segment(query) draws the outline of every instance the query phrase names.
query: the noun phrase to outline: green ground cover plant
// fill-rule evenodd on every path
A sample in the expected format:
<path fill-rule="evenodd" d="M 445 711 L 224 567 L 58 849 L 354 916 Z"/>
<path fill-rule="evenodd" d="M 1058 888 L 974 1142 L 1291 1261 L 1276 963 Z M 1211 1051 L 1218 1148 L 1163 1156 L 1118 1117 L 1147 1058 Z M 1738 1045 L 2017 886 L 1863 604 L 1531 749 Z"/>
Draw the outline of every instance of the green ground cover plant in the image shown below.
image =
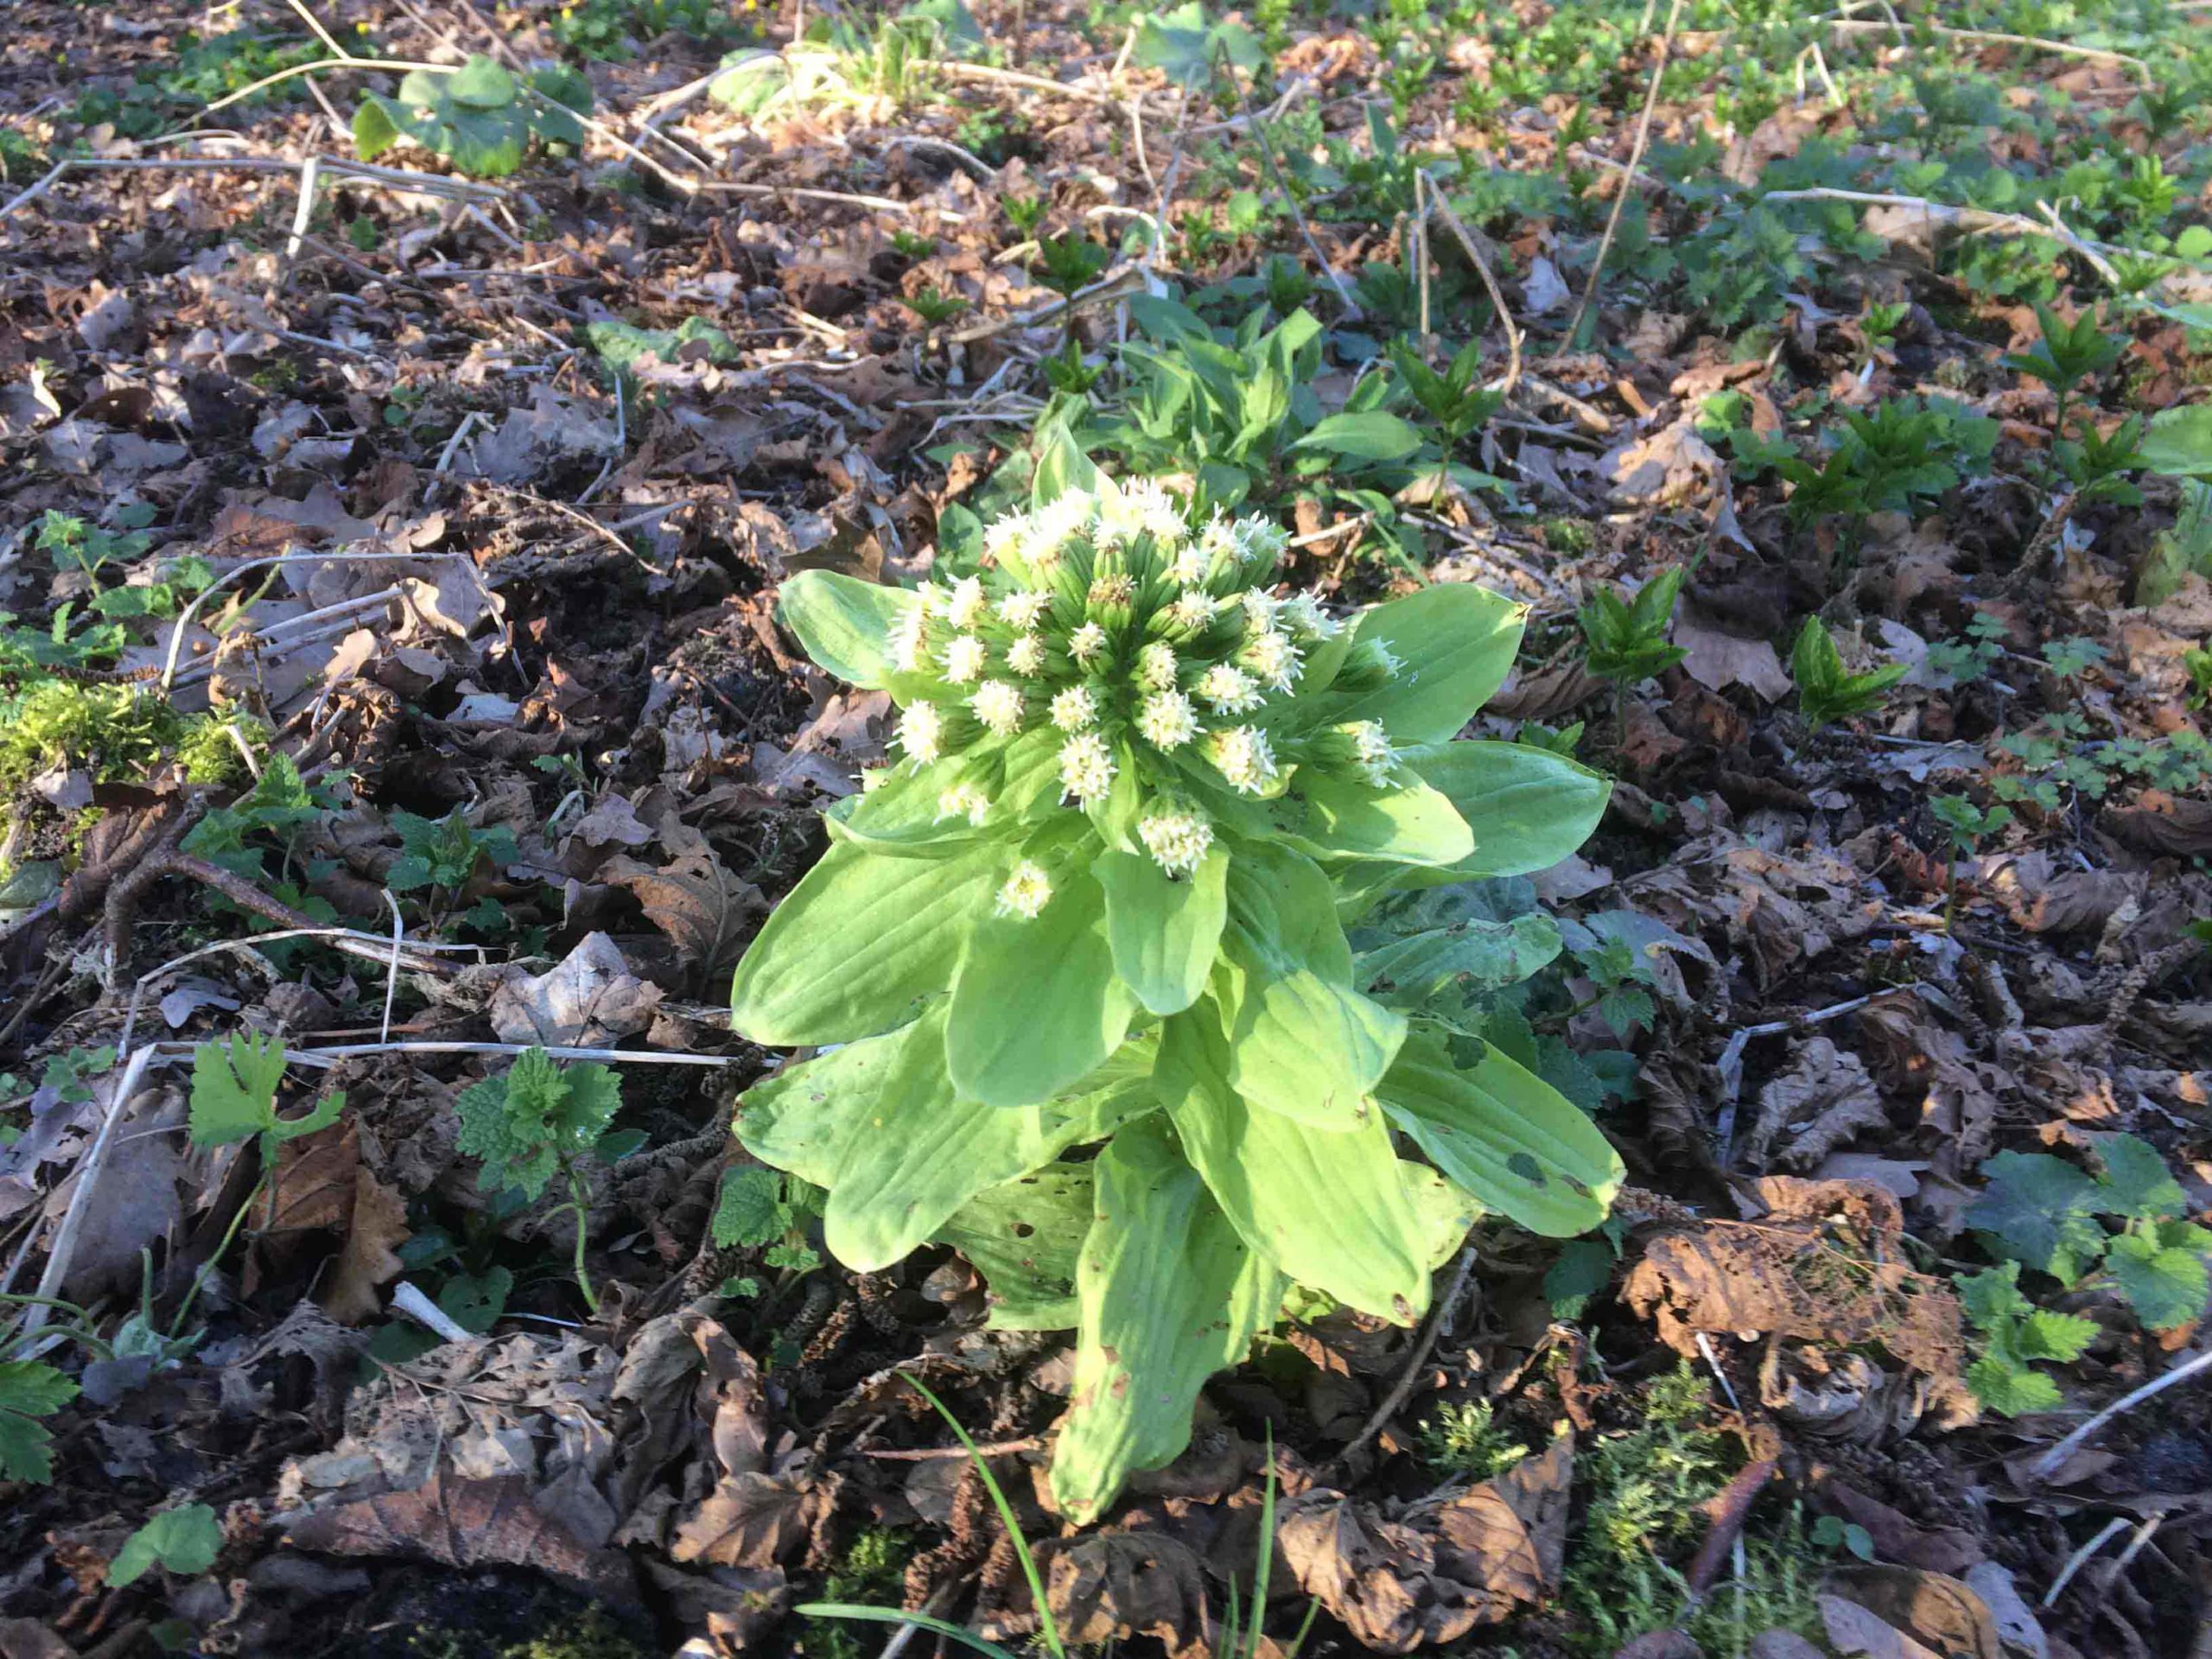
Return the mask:
<path fill-rule="evenodd" d="M 753 1154 L 825 1189 L 827 1247 L 850 1267 L 884 1267 L 934 1238 L 964 1247 L 989 1279 L 1001 1324 L 1078 1330 L 1074 1400 L 1052 1465 L 1055 1494 L 1071 1515 L 1096 1515 L 1133 1470 L 1166 1463 L 1186 1444 L 1197 1389 L 1274 1321 L 1290 1285 L 1402 1323 L 1426 1308 L 1432 1271 L 1484 1209 L 1567 1236 L 1601 1221 L 1621 1168 L 1583 1112 L 1478 1032 L 1365 995 L 1344 927 L 1389 893 L 1544 868 L 1589 833 L 1607 792 L 1598 776 L 1544 748 L 1453 738 L 1508 671 L 1522 628 L 1520 607 L 1473 587 L 1439 586 L 1344 617 L 1273 589 L 1284 535 L 1259 518 L 1191 523 L 1157 485 L 1113 482 L 1064 445 L 1039 464 L 1033 506 L 989 527 L 986 569 L 950 586 L 899 591 L 817 571 L 785 584 L 781 615 L 819 664 L 901 704 L 898 763 L 827 819 L 830 851 L 770 918 L 736 973 L 733 1025 L 766 1045 L 838 1045 L 748 1091 L 736 1128 Z"/>

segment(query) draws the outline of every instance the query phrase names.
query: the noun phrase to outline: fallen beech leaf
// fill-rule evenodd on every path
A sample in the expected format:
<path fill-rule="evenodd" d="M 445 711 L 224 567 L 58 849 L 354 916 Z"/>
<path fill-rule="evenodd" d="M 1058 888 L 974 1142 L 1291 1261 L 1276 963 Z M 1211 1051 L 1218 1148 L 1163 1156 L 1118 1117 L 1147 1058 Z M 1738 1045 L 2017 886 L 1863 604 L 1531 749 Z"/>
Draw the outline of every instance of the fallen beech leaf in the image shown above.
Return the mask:
<path fill-rule="evenodd" d="M 340 1324 L 353 1325 L 365 1321 L 381 1311 L 378 1288 L 397 1278 L 405 1265 L 395 1251 L 411 1236 L 404 1198 L 358 1164 L 353 1173 L 351 1210 L 346 1240 L 322 1300 L 327 1312 Z"/>
<path fill-rule="evenodd" d="M 502 982 L 491 996 L 487 1013 L 496 1033 L 503 1041 L 551 1046 L 601 1046 L 649 1027 L 663 993 L 631 972 L 618 947 L 603 932 L 587 935 L 554 970 L 537 977 L 521 976 Z"/>
<path fill-rule="evenodd" d="M 617 1550 L 588 1548 L 556 1525 L 534 1503 L 529 1480 L 518 1476 L 473 1481 L 436 1471 L 419 1487 L 312 1510 L 288 1524 L 287 1538 L 295 1548 L 334 1554 L 424 1558 L 454 1568 L 491 1564 L 526 1566 L 565 1580 L 597 1594 L 623 1600 L 635 1599 L 635 1584 L 629 1560 Z"/>
<path fill-rule="evenodd" d="M 1521 1605 L 1539 1603 L 1557 1586 L 1561 1570 L 1573 1453 L 1572 1441 L 1560 1439 L 1547 1451 L 1416 1520 L 1385 1521 L 1376 1509 L 1325 1489 L 1305 1494 L 1289 1506 L 1280 1531 L 1280 1545 L 1300 1584 L 1369 1648 L 1395 1654 L 1456 1638 L 1478 1627 L 1502 1622 Z"/>
<path fill-rule="evenodd" d="M 1171 1655 L 1205 1651 L 1207 1629 L 1205 1582 L 1199 1560 L 1185 1545 L 1158 1531 L 1090 1533 L 1054 1551 L 1048 1567 L 1046 1602 L 1065 1640 L 1089 1647 L 1143 1634 L 1160 1641 Z"/>
<path fill-rule="evenodd" d="M 1745 685 L 1771 703 L 1781 701 L 1795 690 L 1770 639 L 1747 639 L 1722 629 L 1690 600 L 1679 604 L 1673 625 L 1672 642 L 1688 651 L 1681 666 L 1690 677 L 1710 690 L 1719 691 L 1732 684 Z"/>
<path fill-rule="evenodd" d="M 624 855 L 613 858 L 599 872 L 601 881 L 628 888 L 637 898 L 648 919 L 667 937 L 689 968 L 710 973 L 730 965 L 741 946 L 747 925 L 767 908 L 759 887 L 734 875 L 709 849 L 691 849 L 658 869 Z"/>

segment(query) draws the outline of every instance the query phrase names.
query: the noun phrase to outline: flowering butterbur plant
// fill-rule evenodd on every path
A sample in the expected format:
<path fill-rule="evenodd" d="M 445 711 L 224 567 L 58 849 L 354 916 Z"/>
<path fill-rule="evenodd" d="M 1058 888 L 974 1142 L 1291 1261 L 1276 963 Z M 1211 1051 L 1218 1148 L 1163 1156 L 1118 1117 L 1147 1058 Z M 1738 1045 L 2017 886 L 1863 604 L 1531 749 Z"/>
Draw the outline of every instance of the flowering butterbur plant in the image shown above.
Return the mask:
<path fill-rule="evenodd" d="M 1282 532 L 1254 518 L 1192 526 L 1157 485 L 1116 485 L 1084 467 L 1074 484 L 988 529 L 980 573 L 904 591 L 810 570 L 783 586 L 780 616 L 818 664 L 861 687 L 887 690 L 901 710 L 893 762 L 827 815 L 830 850 L 772 916 L 736 973 L 734 1027 L 764 1045 L 838 1046 L 749 1090 L 737 1132 L 755 1155 L 826 1190 L 825 1244 L 855 1269 L 880 1270 L 931 1241 L 957 1246 L 988 1277 L 1000 1326 L 1079 1330 L 1073 1401 L 1054 1454 L 1054 1491 L 1071 1515 L 1095 1515 L 1132 1470 L 1167 1463 L 1186 1445 L 1197 1389 L 1275 1319 L 1292 1284 L 1402 1324 L 1425 1312 L 1432 1273 L 1485 1209 L 1554 1236 L 1595 1226 L 1621 1178 L 1618 1160 L 1582 1112 L 1499 1049 L 1421 1007 L 1392 1007 L 1389 985 L 1356 964 L 1343 925 L 1392 891 L 1535 871 L 1573 852 L 1596 824 L 1607 785 L 1548 750 L 1453 738 L 1507 674 L 1523 624 L 1521 607 L 1469 585 L 1439 585 L 1344 618 L 1277 588 Z"/>

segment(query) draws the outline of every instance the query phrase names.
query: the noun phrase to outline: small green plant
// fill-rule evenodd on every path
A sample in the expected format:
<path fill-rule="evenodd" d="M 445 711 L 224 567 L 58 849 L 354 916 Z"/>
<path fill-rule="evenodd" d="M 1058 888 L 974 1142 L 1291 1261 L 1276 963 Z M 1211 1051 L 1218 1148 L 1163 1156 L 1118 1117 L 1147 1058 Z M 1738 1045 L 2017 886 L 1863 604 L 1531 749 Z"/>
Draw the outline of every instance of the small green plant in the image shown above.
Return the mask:
<path fill-rule="evenodd" d="M 2069 1363 L 2079 1357 L 2099 1332 L 2094 1320 L 2036 1306 L 2018 1288 L 2021 1263 L 2008 1261 L 1998 1268 L 1960 1278 L 1956 1282 L 1961 1306 L 1976 1332 L 1978 1353 L 1964 1373 L 1968 1388 L 1983 1408 L 2005 1416 L 2056 1408 L 2063 1399 L 2053 1378 L 2032 1367 L 2038 1362 Z"/>
<path fill-rule="evenodd" d="M 1683 660 L 1688 650 L 1669 643 L 1667 637 L 1685 572 L 1681 567 L 1671 567 L 1649 578 L 1628 601 L 1610 588 L 1599 588 L 1576 616 L 1585 639 L 1588 671 L 1600 677 L 1612 680 L 1623 689 L 1650 677 Z"/>
<path fill-rule="evenodd" d="M 53 1478 L 51 1433 L 41 1420 L 52 1416 L 78 1395 L 79 1385 L 55 1368 L 34 1361 L 0 1361 L 0 1479 L 50 1484 Z"/>
<path fill-rule="evenodd" d="M 1940 794 L 1929 798 L 1930 812 L 1947 836 L 1945 931 L 1952 931 L 1960 893 L 1955 870 L 1959 859 L 1973 855 L 1983 841 L 2012 823 L 2014 816 L 2010 807 L 2001 804 L 1980 807 L 1970 798 L 1961 794 Z"/>
<path fill-rule="evenodd" d="M 1000 1306 L 1041 1328 L 1077 1327 L 1074 1403 L 1057 1440 L 1052 1479 L 1069 1515 L 1096 1515 L 1133 1470 L 1168 1462 L 1187 1444 L 1197 1389 L 1273 1323 L 1291 1281 L 1395 1320 L 1415 1320 L 1474 1205 L 1568 1236 L 1601 1220 L 1620 1166 L 1586 1116 L 1497 1046 L 1363 995 L 1343 925 L 1396 887 L 1540 868 L 1587 834 L 1605 785 L 1573 763 L 1533 747 L 1452 740 L 1507 671 L 1522 609 L 1467 584 L 1441 584 L 1344 619 L 1273 589 L 1286 535 L 1257 518 L 1192 525 L 1157 484 L 1115 484 L 1061 441 L 1039 459 L 1033 508 L 990 525 L 978 574 L 908 593 L 817 569 L 783 584 L 779 615 L 817 663 L 903 705 L 893 767 L 827 819 L 831 850 L 772 915 L 736 973 L 733 1027 L 764 1045 L 841 1045 L 748 1090 L 737 1133 L 753 1156 L 826 1189 L 825 1245 L 849 1266 L 874 1271 L 938 1238 L 978 1257 Z M 1541 815 L 1489 810 L 1504 790 L 1551 802 Z M 1516 1148 L 1504 1161 L 1462 1155 L 1496 1135 Z M 1310 1202 L 1318 1183 L 1335 1195 L 1325 1225 Z M 1401 1158 L 1394 1128 L 1431 1160 Z"/>
<path fill-rule="evenodd" d="M 264 1168 L 273 1166 L 276 1152 L 283 1143 L 320 1130 L 337 1122 L 346 1103 L 343 1091 L 333 1091 L 306 1115 L 291 1120 L 277 1116 L 276 1099 L 287 1065 L 283 1039 L 248 1031 L 233 1033 L 227 1043 L 203 1042 L 194 1048 L 189 1111 L 189 1136 L 196 1146 L 214 1147 L 259 1136 Z"/>
<path fill-rule="evenodd" d="M 1870 353 L 1888 350 L 1893 346 L 1898 332 L 1910 314 L 1909 303 L 1870 302 L 1859 321 L 1860 336 Z"/>
<path fill-rule="evenodd" d="M 766 1266 L 795 1273 L 810 1272 L 821 1265 L 821 1257 L 809 1242 L 808 1229 L 823 1215 L 823 1191 L 801 1179 L 763 1165 L 732 1169 L 722 1184 L 710 1223 L 710 1236 L 719 1248 L 761 1248 Z"/>
<path fill-rule="evenodd" d="M 219 1554 L 225 1539 L 215 1510 L 205 1503 L 190 1503 L 157 1514 L 132 1533 L 110 1566 L 106 1581 L 111 1589 L 128 1586 L 156 1566 L 178 1576 L 192 1577 L 208 1571 Z"/>
<path fill-rule="evenodd" d="M 2120 1134 L 2097 1137 L 2093 1151 L 2098 1167 L 2094 1173 L 2049 1154 L 1999 1153 L 1980 1166 L 1991 1184 L 1967 1212 L 1967 1223 L 1994 1255 L 2075 1289 L 2093 1281 L 2115 1289 L 2148 1330 L 2168 1331 L 2202 1316 L 2211 1290 L 2205 1260 L 2212 1252 L 2212 1231 L 2188 1222 L 2186 1198 L 2157 1150 L 2136 1136 Z"/>
<path fill-rule="evenodd" d="M 634 56 L 637 45 L 672 33 L 711 47 L 722 45 L 740 34 L 734 0 L 582 0 L 582 3 L 565 7 L 548 22 L 551 35 L 564 47 L 583 57 L 605 61 L 625 61 Z"/>
<path fill-rule="evenodd" d="M 1796 639 L 1790 658 L 1790 676 L 1798 690 L 1800 711 L 1808 726 L 1816 730 L 1836 721 L 1866 714 L 1881 706 L 1887 690 L 1906 675 L 1908 664 L 1887 664 L 1861 673 L 1847 669 L 1833 639 L 1818 616 L 1808 616 Z"/>
<path fill-rule="evenodd" d="M 2059 474 L 2069 482 L 2081 504 L 2110 503 L 2121 505 L 2140 505 L 2143 493 L 2126 475 L 2145 467 L 2141 442 L 2145 429 L 2140 416 L 2131 416 L 2118 424 L 2109 435 L 2101 434 L 2093 423 L 2086 423 L 2077 438 L 2061 436 L 2054 442 L 2053 457 Z"/>
<path fill-rule="evenodd" d="M 503 1074 L 489 1077 L 462 1091 L 456 1102 L 461 1123 L 458 1148 L 483 1164 L 478 1184 L 486 1192 L 516 1191 L 535 1202 L 557 1176 L 569 1194 L 564 1205 L 575 1223 L 573 1274 L 588 1309 L 595 1313 L 599 1304 L 585 1266 L 590 1194 L 587 1166 L 593 1159 L 611 1161 L 630 1147 L 607 1132 L 620 1103 L 619 1083 L 612 1068 L 594 1062 L 563 1067 L 541 1048 L 531 1048 Z"/>
<path fill-rule="evenodd" d="M 592 110 L 590 83 L 571 68 L 540 67 L 520 79 L 491 58 L 478 54 L 450 73 L 418 67 L 403 78 L 397 97 L 366 92 L 353 121 L 353 135 L 358 156 L 370 162 L 404 140 L 444 157 L 466 175 L 482 178 L 505 176 L 520 169 L 532 144 L 581 148 L 585 131 L 577 117 Z"/>
<path fill-rule="evenodd" d="M 1821 465 L 1795 456 L 1777 461 L 1777 471 L 1793 486 L 1786 510 L 1793 522 L 1804 525 L 1830 516 L 1858 520 L 1879 512 L 1909 512 L 1971 477 L 1986 472 L 1999 424 L 1947 401 L 1907 397 L 1885 400 L 1866 413 L 1847 412 L 1834 448 Z"/>
<path fill-rule="evenodd" d="M 1104 245 L 1072 232 L 1039 238 L 1033 271 L 1041 285 L 1068 299 L 1096 279 L 1108 264 L 1112 254 Z"/>
<path fill-rule="evenodd" d="M 934 285 L 930 285 L 902 302 L 928 327 L 936 328 L 958 316 L 967 310 L 969 302 L 962 296 L 942 294 Z"/>
<path fill-rule="evenodd" d="M 1463 1477 L 1478 1483 L 1495 1478 L 1530 1455 L 1530 1449 L 1493 1423 L 1494 1406 L 1488 1401 L 1476 1401 L 1443 1406 L 1417 1426 L 1417 1442 L 1422 1459 L 1438 1474 Z"/>
<path fill-rule="evenodd" d="M 520 856 L 513 832 L 500 825 L 480 830 L 467 823 L 463 809 L 458 809 L 435 821 L 403 810 L 392 811 L 389 822 L 400 836 L 402 851 L 385 874 L 385 885 L 398 893 L 432 888 L 452 895 L 466 886 L 482 864 L 508 862 Z"/>
<path fill-rule="evenodd" d="M 2189 678 L 2190 688 L 2189 701 L 2192 707 L 2201 709 L 2212 702 L 2212 645 L 2188 649 L 2183 652 L 2182 661 L 2183 669 Z"/>
<path fill-rule="evenodd" d="M 1009 195 L 1004 198 L 1001 204 L 1008 221 L 1019 238 L 1025 241 L 1034 239 L 1049 211 L 1050 200 L 1043 195 Z"/>
<path fill-rule="evenodd" d="M 2104 647 L 2095 641 L 2079 635 L 2045 642 L 2041 648 L 2042 656 L 2053 672 L 2064 681 L 2082 678 L 2093 668 L 2105 661 L 2107 654 Z"/>
<path fill-rule="evenodd" d="M 2069 397 L 2086 382 L 2093 381 L 2117 363 L 2129 344 L 2125 335 L 2107 335 L 2095 309 L 2084 310 L 2071 325 L 2063 321 L 2048 307 L 2039 302 L 2034 306 L 2041 336 L 2026 352 L 2006 354 L 1999 359 L 2003 366 L 2040 380 L 2052 390 L 2056 397 L 2053 431 L 2059 438 L 2066 435 Z"/>
<path fill-rule="evenodd" d="M 1977 610 L 1968 620 L 1962 640 L 1934 642 L 1929 647 L 1927 658 L 1929 671 L 1962 687 L 1986 677 L 2004 658 L 2008 629 L 2003 620 L 1990 612 Z"/>
<path fill-rule="evenodd" d="M 1447 459 L 1465 442 L 1482 429 L 1504 404 L 1504 393 L 1486 389 L 1480 379 L 1481 352 L 1479 341 L 1471 341 L 1455 354 L 1442 373 L 1430 368 L 1409 341 L 1402 338 L 1392 340 L 1389 352 L 1392 364 L 1415 402 L 1441 431 L 1443 454 Z"/>

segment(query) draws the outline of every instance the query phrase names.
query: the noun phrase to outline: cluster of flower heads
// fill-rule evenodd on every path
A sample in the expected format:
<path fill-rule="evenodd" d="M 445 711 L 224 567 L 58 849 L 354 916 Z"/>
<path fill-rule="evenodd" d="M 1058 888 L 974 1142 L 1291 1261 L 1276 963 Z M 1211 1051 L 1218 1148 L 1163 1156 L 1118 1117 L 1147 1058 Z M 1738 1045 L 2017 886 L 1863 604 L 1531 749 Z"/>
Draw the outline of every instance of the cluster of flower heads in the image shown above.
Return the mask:
<path fill-rule="evenodd" d="M 1166 491 L 1147 480 L 1065 493 L 1041 508 L 1002 518 L 986 531 L 984 571 L 947 585 L 928 582 L 888 641 L 895 669 L 928 682 L 905 709 L 896 744 L 917 768 L 969 747 L 1050 728 L 1058 734 L 1058 770 L 1063 800 L 1082 809 L 1103 802 L 1125 767 L 1145 789 L 1136 833 L 1152 858 L 1172 876 L 1194 871 L 1211 847 L 1213 826 L 1178 780 L 1194 761 L 1244 796 L 1276 793 L 1287 763 L 1318 762 L 1380 788 L 1392 785 L 1398 760 L 1376 724 L 1354 721 L 1318 735 L 1294 756 L 1279 755 L 1265 716 L 1271 705 L 1296 693 L 1313 648 L 1343 631 L 1311 593 L 1281 597 L 1270 591 L 1287 542 L 1281 529 L 1258 518 L 1216 518 L 1194 531 Z M 1026 861 L 1008 878 L 998 899 L 1001 913 L 1033 917 L 1051 895 L 1046 872 Z M 986 823 L 991 804 L 972 783 L 946 789 L 939 816 Z M 1396 670 L 1387 652 L 1370 645 L 1357 652 L 1338 683 L 1378 684 Z"/>

